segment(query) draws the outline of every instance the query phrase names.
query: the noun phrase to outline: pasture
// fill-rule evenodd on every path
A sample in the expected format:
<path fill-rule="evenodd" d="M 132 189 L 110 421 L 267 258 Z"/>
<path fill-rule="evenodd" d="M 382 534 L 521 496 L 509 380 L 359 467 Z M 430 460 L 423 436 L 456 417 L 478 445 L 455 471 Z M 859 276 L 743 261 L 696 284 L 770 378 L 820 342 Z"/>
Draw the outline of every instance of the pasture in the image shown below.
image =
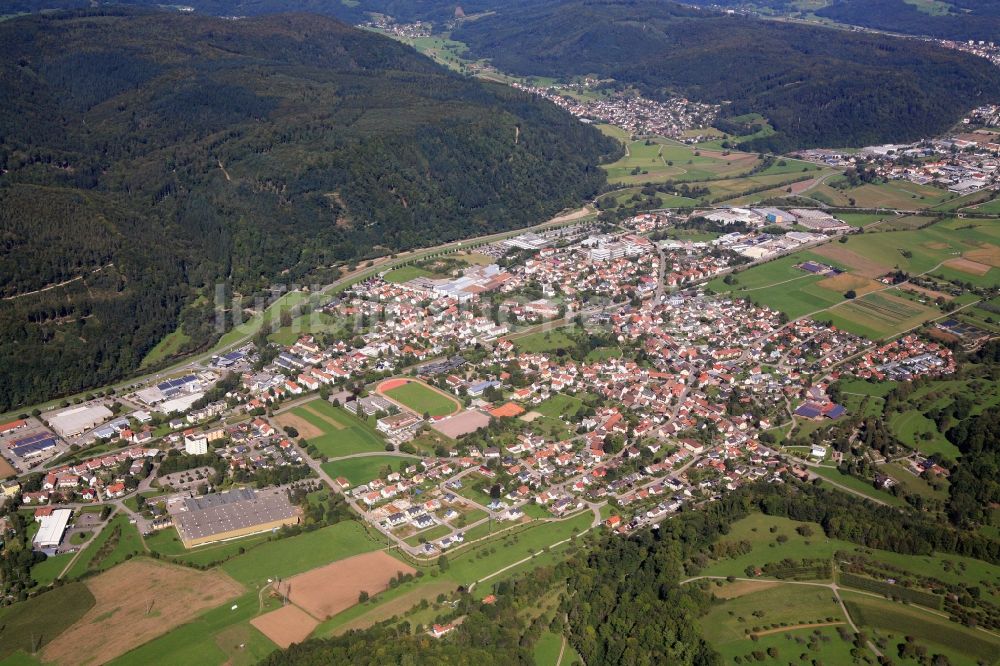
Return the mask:
<path fill-rule="evenodd" d="M 324 400 L 317 399 L 294 408 L 278 417 L 280 423 L 284 425 L 303 426 L 304 430 L 299 431 L 300 436 L 304 437 L 324 455 L 334 457 L 384 450 L 385 445 L 384 441 L 373 428 L 356 416 L 339 407 L 335 407 Z"/>
<path fill-rule="evenodd" d="M 95 601 L 94 605 L 75 623 L 46 646 L 43 655 L 44 659 L 62 664 L 104 663 L 192 619 L 205 610 L 237 597 L 243 588 L 229 577 L 217 571 L 202 572 L 142 558 L 130 561 L 88 580 L 86 584 Z"/>
<path fill-rule="evenodd" d="M 651 138 L 626 142 L 627 154 L 616 162 L 601 166 L 607 171 L 609 183 L 631 185 L 646 183 L 660 183 L 670 180 L 674 181 L 719 179 L 747 172 L 760 162 L 757 157 L 751 153 L 733 152 L 726 156 L 719 151 L 702 149 L 696 146 L 689 146 L 664 138 Z"/>
<path fill-rule="evenodd" d="M 511 339 L 519 352 L 528 354 L 549 352 L 576 346 L 576 341 L 563 330 L 556 329 L 531 334 Z"/>
<path fill-rule="evenodd" d="M 461 404 L 455 398 L 445 393 L 420 381 L 408 379 L 393 379 L 380 383 L 376 391 L 418 415 L 441 416 L 448 416 L 461 410 Z"/>
<path fill-rule="evenodd" d="M 706 639 L 715 646 L 738 642 L 746 646 L 746 651 L 750 650 L 751 642 L 746 631 L 759 634 L 786 627 L 839 623 L 844 623 L 846 619 L 831 590 L 827 587 L 786 584 L 778 585 L 724 600 L 714 606 L 699 622 Z M 709 583 L 708 592 L 725 589 L 725 583 L 721 588 Z"/>
<path fill-rule="evenodd" d="M 395 471 L 418 462 L 419 458 L 395 456 L 368 456 L 341 460 L 324 463 L 322 467 L 332 478 L 346 477 L 352 486 L 362 485 L 382 476 L 387 467 Z"/>

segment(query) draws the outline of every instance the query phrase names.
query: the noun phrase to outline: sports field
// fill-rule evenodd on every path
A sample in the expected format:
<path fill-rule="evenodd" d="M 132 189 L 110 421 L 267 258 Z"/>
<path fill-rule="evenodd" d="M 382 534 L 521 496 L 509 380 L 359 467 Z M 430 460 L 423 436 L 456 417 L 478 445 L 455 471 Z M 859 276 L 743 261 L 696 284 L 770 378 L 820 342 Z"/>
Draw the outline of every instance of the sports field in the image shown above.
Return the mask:
<path fill-rule="evenodd" d="M 420 459 L 413 457 L 389 456 L 367 456 L 328 462 L 322 465 L 323 469 L 333 478 L 346 477 L 352 487 L 367 483 L 382 476 L 384 470 L 388 467 L 395 471 L 417 463 Z"/>
<path fill-rule="evenodd" d="M 376 391 L 413 412 L 419 415 L 440 416 L 446 416 L 455 413 L 461 409 L 461 403 L 452 397 L 422 382 L 409 379 L 391 379 L 381 383 Z"/>
<path fill-rule="evenodd" d="M 299 431 L 299 436 L 305 438 L 323 454 L 329 457 L 337 457 L 358 453 L 384 451 L 385 442 L 375 429 L 340 407 L 336 407 L 321 399 L 316 399 L 282 414 L 275 419 L 282 425 L 291 425 Z"/>

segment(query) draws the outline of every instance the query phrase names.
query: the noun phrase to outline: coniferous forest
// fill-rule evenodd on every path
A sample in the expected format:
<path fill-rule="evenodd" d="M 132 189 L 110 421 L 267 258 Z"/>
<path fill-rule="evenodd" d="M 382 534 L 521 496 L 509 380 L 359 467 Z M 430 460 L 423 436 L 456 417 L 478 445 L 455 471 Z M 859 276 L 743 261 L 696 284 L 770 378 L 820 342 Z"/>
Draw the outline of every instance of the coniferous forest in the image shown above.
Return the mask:
<path fill-rule="evenodd" d="M 6 101 L 0 124 L 0 291 L 0 375 L 0 410 L 106 383 L 137 368 L 146 353 L 182 319 L 194 346 L 213 336 L 211 298 L 218 281 L 230 292 L 252 294 L 276 281 L 305 283 L 315 268 L 535 223 L 596 193 L 605 181 L 599 159 L 620 149 L 616 143 L 553 106 L 505 86 L 480 83 L 448 72 L 403 44 L 320 16 L 282 15 L 235 21 L 117 7 L 22 17 L 0 23 L 0 97 Z"/>

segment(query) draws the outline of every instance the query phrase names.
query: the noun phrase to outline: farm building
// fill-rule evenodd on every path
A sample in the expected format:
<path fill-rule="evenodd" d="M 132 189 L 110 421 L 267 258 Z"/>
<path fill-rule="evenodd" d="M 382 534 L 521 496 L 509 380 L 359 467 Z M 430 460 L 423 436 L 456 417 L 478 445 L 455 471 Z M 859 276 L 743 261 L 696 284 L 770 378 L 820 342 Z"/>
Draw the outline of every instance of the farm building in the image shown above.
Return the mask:
<path fill-rule="evenodd" d="M 240 489 L 198 497 L 186 498 L 169 508 L 179 536 L 185 547 L 190 548 L 203 544 L 259 533 L 298 523 L 300 510 L 292 504 L 285 490 L 277 487 L 263 490 Z"/>

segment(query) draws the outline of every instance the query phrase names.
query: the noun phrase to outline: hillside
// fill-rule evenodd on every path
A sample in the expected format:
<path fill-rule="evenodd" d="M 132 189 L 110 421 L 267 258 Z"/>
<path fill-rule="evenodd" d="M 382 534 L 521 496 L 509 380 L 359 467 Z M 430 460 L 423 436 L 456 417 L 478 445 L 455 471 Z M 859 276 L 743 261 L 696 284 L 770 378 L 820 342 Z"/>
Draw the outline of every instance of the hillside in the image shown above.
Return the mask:
<path fill-rule="evenodd" d="M 938 0 L 922 3 L 905 0 L 824 0 L 808 4 L 786 0 L 690 0 L 687 4 L 709 7 L 753 8 L 765 13 L 801 17 L 811 14 L 843 23 L 907 34 L 932 36 L 946 39 L 965 40 L 994 40 L 1000 33 L 1000 4 L 992 0 Z"/>
<path fill-rule="evenodd" d="M 732 101 L 725 110 L 731 117 L 755 111 L 767 117 L 778 132 L 745 148 L 784 150 L 801 147 L 854 145 L 910 140 L 940 132 L 958 120 L 971 107 L 1000 97 L 1000 72 L 984 60 L 910 40 L 735 16 L 650 0 L 569 0 L 514 5 L 461 26 L 452 37 L 468 44 L 474 56 L 490 58 L 500 69 L 524 75 L 568 76 L 594 74 L 636 85 L 650 97 L 679 94 L 706 101 Z"/>
<path fill-rule="evenodd" d="M 28 16 L 0 23 L 0 244 L 4 283 L 0 290 L 0 385 L 0 410 L 107 382 L 137 367 L 146 352 L 183 319 L 192 345 L 203 344 L 212 334 L 211 300 L 218 280 L 239 293 L 252 294 L 274 281 L 305 282 L 316 267 L 534 223 L 593 194 L 605 181 L 597 162 L 618 145 L 553 106 L 513 90 L 461 78 L 395 41 L 318 16 L 282 15 L 237 21 L 118 8 L 84 13 Z"/>

